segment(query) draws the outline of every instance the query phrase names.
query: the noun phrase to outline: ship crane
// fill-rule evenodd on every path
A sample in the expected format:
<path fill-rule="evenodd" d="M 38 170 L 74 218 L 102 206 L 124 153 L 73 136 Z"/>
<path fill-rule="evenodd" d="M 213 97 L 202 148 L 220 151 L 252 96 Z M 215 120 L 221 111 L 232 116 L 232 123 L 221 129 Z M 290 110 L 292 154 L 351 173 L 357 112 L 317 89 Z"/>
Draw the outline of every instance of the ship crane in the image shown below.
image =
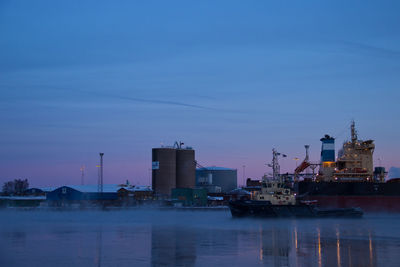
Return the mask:
<path fill-rule="evenodd" d="M 313 173 L 313 179 L 315 175 L 315 169 L 321 164 L 315 163 L 311 163 L 309 160 L 309 145 L 305 145 L 306 153 L 306 155 L 304 159 L 301 164 L 297 167 L 296 168 L 294 172 L 294 179 L 296 183 L 298 180 L 298 175 L 305 170 L 310 167 L 312 169 Z"/>

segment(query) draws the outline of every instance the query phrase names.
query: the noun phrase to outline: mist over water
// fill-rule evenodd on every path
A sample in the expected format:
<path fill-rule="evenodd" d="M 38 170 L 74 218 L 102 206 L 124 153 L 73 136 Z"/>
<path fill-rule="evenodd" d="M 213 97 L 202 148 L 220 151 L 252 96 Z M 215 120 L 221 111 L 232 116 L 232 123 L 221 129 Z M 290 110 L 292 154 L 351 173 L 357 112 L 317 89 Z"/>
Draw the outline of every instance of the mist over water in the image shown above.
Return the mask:
<path fill-rule="evenodd" d="M 0 266 L 263 266 L 396 266 L 400 260 L 400 225 L 392 223 L 400 219 L 400 215 L 369 215 L 362 219 L 232 219 L 228 211 L 190 211 L 131 210 L 123 211 L 1 211 L 0 232 Z"/>

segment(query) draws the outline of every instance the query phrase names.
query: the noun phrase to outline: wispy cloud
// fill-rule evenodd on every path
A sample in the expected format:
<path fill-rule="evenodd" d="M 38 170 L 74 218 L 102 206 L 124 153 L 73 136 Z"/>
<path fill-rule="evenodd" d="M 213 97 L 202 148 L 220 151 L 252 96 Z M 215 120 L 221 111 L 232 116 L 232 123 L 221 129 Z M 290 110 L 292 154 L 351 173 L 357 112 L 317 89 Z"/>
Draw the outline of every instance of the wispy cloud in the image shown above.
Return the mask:
<path fill-rule="evenodd" d="M 169 100 L 165 100 L 149 98 L 133 97 L 117 94 L 119 93 L 111 93 L 99 91 L 87 90 L 75 88 L 66 88 L 57 86 L 41 85 L 19 86 L 11 85 L 7 85 L 3 84 L 2 87 L 5 88 L 11 88 L 16 89 L 21 88 L 28 89 L 33 88 L 37 89 L 38 88 L 48 90 L 49 92 L 54 90 L 67 92 L 70 93 L 75 93 L 88 95 L 107 98 L 117 99 L 127 101 L 142 103 L 154 104 L 175 106 L 195 109 L 199 109 L 212 111 L 231 112 L 239 112 L 236 110 L 230 110 L 211 107 L 203 105 L 194 104 L 186 102 Z M 203 96 L 202 98 L 204 99 L 207 97 Z"/>
<path fill-rule="evenodd" d="M 358 52 L 365 52 L 371 54 L 375 56 L 392 57 L 400 57 L 400 51 L 390 49 L 386 48 L 358 42 L 343 41 L 342 43 L 347 47 L 353 49 Z"/>

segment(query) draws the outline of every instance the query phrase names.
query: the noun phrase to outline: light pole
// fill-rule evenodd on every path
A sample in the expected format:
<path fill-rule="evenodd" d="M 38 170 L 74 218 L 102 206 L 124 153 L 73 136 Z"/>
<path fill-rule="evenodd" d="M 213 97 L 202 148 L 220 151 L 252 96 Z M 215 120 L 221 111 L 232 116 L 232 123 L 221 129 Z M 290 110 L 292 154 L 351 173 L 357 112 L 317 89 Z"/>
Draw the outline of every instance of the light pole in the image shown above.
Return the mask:
<path fill-rule="evenodd" d="M 100 192 L 103 193 L 103 159 L 104 153 L 99 153 L 100 157 Z"/>
<path fill-rule="evenodd" d="M 243 165 L 242 168 L 243 166 L 243 171 L 242 176 L 243 174 L 243 181 L 242 179 L 243 183 L 243 187 L 245 187 L 246 183 L 245 182 L 245 167 L 247 166 Z"/>

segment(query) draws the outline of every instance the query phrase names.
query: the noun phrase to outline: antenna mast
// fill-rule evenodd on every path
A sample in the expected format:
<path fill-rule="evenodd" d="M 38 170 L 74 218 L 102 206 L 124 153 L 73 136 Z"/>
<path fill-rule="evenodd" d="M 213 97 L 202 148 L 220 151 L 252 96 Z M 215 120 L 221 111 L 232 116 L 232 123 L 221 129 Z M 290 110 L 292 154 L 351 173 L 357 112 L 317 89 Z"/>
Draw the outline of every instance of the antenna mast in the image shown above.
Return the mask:
<path fill-rule="evenodd" d="M 272 164 L 268 164 L 269 167 L 272 167 L 273 171 L 273 179 L 276 180 L 280 179 L 280 166 L 278 160 L 278 156 L 287 157 L 285 154 L 282 154 L 278 152 L 276 151 L 278 150 L 272 149 L 273 158 L 272 160 Z"/>

